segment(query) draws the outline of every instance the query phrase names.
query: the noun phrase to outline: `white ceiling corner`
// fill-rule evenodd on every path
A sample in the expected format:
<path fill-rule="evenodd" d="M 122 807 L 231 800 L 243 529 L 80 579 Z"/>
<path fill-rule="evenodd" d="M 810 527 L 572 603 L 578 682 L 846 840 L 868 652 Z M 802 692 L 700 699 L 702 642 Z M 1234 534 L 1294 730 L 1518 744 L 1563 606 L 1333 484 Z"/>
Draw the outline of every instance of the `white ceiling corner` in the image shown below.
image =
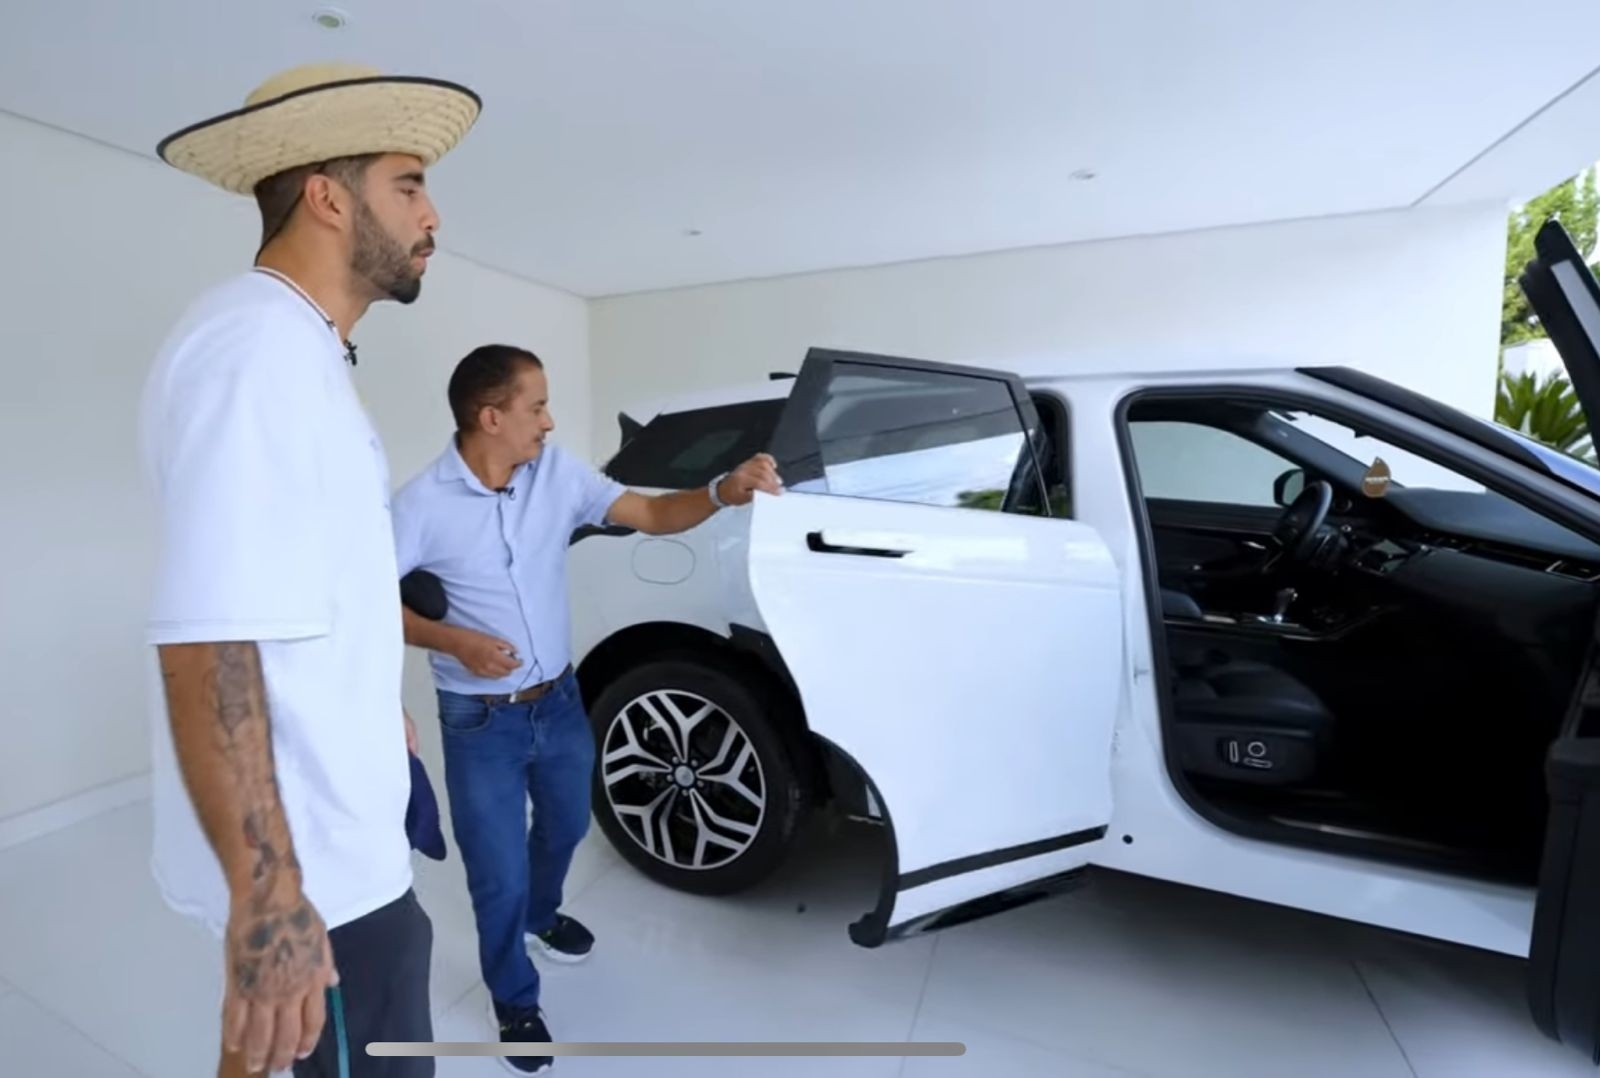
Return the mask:
<path fill-rule="evenodd" d="M 1580 0 L 1419 0 L 1306 5 L 1260 0 L 1204 5 L 1176 0 L 811 0 L 522 0 L 337 0 L 352 22 L 336 34 L 312 25 L 316 2 L 172 0 L 10 0 L 0 47 L 0 107 L 148 156 L 162 134 L 232 106 L 271 71 L 310 59 L 339 57 L 473 84 L 487 101 L 478 129 L 436 175 L 447 250 L 588 297 L 701 283 L 1140 234 L 1527 196 L 1600 157 L 1600 64 L 1600 6 Z"/>

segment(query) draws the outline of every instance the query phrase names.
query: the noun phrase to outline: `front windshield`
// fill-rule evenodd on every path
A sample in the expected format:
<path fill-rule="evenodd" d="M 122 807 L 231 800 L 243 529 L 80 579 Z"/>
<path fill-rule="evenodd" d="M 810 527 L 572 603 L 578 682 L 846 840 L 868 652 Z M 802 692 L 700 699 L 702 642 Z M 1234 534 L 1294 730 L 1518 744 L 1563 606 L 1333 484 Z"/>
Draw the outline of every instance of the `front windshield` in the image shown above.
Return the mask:
<path fill-rule="evenodd" d="M 1323 368 L 1309 371 L 1313 376 L 1347 390 L 1380 402 L 1416 418 L 1503 453 L 1508 441 L 1525 450 L 1552 475 L 1592 496 L 1600 496 L 1600 469 L 1542 443 L 1514 428 L 1449 406 L 1365 373 L 1342 368 Z"/>
<path fill-rule="evenodd" d="M 1482 494 L 1486 492 L 1483 486 L 1451 469 L 1378 438 L 1323 417 L 1303 412 L 1280 413 L 1279 417 L 1293 423 L 1295 428 L 1336 452 L 1347 462 L 1346 479 L 1358 475 L 1372 475 L 1381 465 L 1388 485 L 1396 489 L 1450 490 Z"/>
<path fill-rule="evenodd" d="M 1490 424 L 1496 431 L 1511 436 L 1533 453 L 1551 472 L 1564 481 L 1600 497 L 1600 469 L 1585 461 L 1555 449 L 1519 431 L 1501 424 Z"/>
<path fill-rule="evenodd" d="M 1149 502 L 1234 507 L 1254 513 L 1282 512 L 1302 495 L 1308 478 L 1328 479 L 1340 493 L 1338 513 L 1345 527 L 1381 529 L 1391 517 L 1373 503 L 1388 499 L 1396 514 L 1409 520 L 1420 537 L 1438 534 L 1573 558 L 1600 560 L 1600 549 L 1586 538 L 1444 464 L 1314 412 L 1290 409 L 1259 410 L 1205 401 L 1194 407 L 1191 415 L 1158 400 L 1144 414 L 1130 413 L 1129 423 L 1141 492 Z M 1564 462 L 1549 448 L 1529 446 L 1524 460 L 1541 463 L 1593 497 L 1600 497 L 1600 475 L 1580 462 Z M 1483 443 L 1500 445 L 1502 452 L 1520 452 L 1510 433 L 1481 431 Z M 1463 419 L 1458 429 L 1471 429 Z"/>
<path fill-rule="evenodd" d="M 1337 423 L 1301 413 L 1281 418 L 1291 419 L 1296 426 L 1366 469 L 1381 458 L 1391 469 L 1394 487 L 1466 491 L 1485 494 L 1485 487 L 1450 469 Z M 1545 444 L 1513 428 L 1473 415 L 1473 420 L 1494 430 L 1496 434 L 1510 437 L 1536 457 L 1555 477 L 1592 495 L 1600 496 L 1600 468 Z"/>

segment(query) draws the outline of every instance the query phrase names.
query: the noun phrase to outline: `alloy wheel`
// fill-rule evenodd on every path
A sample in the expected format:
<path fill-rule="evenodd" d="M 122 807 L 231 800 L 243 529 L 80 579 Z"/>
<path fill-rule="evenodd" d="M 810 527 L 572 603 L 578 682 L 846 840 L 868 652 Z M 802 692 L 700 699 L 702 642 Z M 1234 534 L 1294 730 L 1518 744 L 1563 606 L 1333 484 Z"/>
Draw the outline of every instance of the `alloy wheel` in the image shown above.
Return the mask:
<path fill-rule="evenodd" d="M 747 733 L 727 711 L 702 695 L 667 688 L 640 695 L 618 710 L 608 727 L 602 744 L 601 777 L 609 807 L 630 838 L 651 856 L 683 870 L 702 871 L 724 867 L 746 852 L 759 834 L 767 809 L 767 782 L 759 757 Z"/>

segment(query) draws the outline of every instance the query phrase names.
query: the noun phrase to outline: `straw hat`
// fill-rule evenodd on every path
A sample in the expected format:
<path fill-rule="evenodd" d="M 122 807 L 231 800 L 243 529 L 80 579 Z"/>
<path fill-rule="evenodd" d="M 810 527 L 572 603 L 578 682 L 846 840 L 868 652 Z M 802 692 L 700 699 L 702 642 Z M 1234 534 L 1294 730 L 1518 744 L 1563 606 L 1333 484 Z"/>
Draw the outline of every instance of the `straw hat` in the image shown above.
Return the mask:
<path fill-rule="evenodd" d="M 372 68 L 347 64 L 320 64 L 297 67 L 269 78 L 247 97 L 245 107 L 185 128 L 161 141 L 156 151 L 165 162 L 236 194 L 250 194 L 261 180 L 290 169 L 340 157 L 382 153 L 408 154 L 431 166 L 458 143 L 477 120 L 482 102 L 473 91 L 451 82 L 419 77 L 387 76 Z"/>

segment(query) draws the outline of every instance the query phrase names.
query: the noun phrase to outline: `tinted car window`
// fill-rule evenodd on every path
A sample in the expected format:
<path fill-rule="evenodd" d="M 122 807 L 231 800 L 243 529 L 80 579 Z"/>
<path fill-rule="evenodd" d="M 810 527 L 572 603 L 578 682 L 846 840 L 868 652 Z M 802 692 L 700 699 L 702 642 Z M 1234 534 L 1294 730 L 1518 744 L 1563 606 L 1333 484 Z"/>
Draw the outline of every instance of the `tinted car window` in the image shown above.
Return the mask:
<path fill-rule="evenodd" d="M 755 454 L 766 450 L 785 402 L 780 398 L 659 415 L 626 442 L 604 469 L 606 474 L 625 485 L 658 489 L 684 490 L 702 486 Z"/>
<path fill-rule="evenodd" d="M 942 506 L 1044 514 L 1043 499 L 1028 434 L 1005 381 L 922 370 L 838 363 L 816 414 L 816 435 L 823 471 L 822 479 L 794 487 L 837 495 Z"/>

